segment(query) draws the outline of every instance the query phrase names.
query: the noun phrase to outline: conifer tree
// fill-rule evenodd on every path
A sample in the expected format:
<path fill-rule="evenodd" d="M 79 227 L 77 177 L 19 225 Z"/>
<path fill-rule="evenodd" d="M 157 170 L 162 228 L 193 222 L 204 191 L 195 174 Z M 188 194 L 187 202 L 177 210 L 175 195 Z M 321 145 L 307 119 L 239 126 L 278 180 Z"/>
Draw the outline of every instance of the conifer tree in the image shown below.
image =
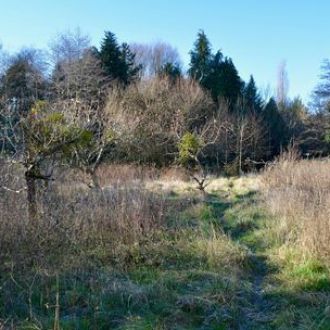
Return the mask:
<path fill-rule="evenodd" d="M 251 114 L 257 116 L 259 115 L 262 109 L 262 101 L 257 89 L 253 76 L 251 74 L 249 81 L 244 88 L 243 94 L 244 104 L 245 110 Z"/>
<path fill-rule="evenodd" d="M 128 44 L 124 43 L 120 46 L 114 33 L 107 31 L 101 45 L 101 48 L 99 52 L 99 56 L 102 63 L 103 70 L 104 70 L 107 76 L 113 80 L 116 80 L 124 85 L 128 84 L 135 79 L 140 69 L 139 66 L 135 66 L 134 61 L 134 54 L 130 50 Z"/>
<path fill-rule="evenodd" d="M 140 70 L 141 70 L 141 65 L 135 65 L 135 55 L 131 50 L 128 44 L 127 43 L 123 43 L 121 47 L 122 72 L 122 80 L 125 85 L 128 85 L 129 83 L 137 78 Z"/>
<path fill-rule="evenodd" d="M 211 93 L 211 95 L 214 101 L 217 102 L 219 98 L 223 82 L 222 79 L 222 72 L 223 66 L 222 68 L 223 60 L 223 54 L 219 50 L 213 57 L 212 55 L 212 59 L 209 65 L 209 71 L 208 75 L 205 80 L 204 85 L 204 87 L 208 89 Z"/>
<path fill-rule="evenodd" d="M 286 146 L 288 141 L 287 142 L 288 137 L 286 125 L 279 111 L 276 101 L 272 97 L 266 105 L 263 111 L 263 116 L 268 135 L 267 140 L 267 158 L 269 159 L 280 152 L 282 148 Z"/>
<path fill-rule="evenodd" d="M 190 67 L 188 72 L 190 77 L 199 82 L 203 86 L 206 79 L 209 73 L 210 68 L 210 64 L 212 60 L 211 45 L 206 35 L 203 30 L 200 30 L 197 35 L 197 39 L 194 44 L 194 48 L 190 52 L 191 59 L 190 60 Z"/>
<path fill-rule="evenodd" d="M 181 69 L 179 65 L 175 63 L 168 62 L 162 66 L 158 74 L 161 77 L 166 77 L 170 79 L 170 80 L 174 82 L 181 77 L 182 77 L 182 74 Z"/>
<path fill-rule="evenodd" d="M 227 101 L 230 111 L 233 111 L 237 102 L 239 98 L 242 94 L 243 87 L 244 85 L 241 79 L 235 66 L 230 58 L 226 58 L 221 64 L 221 74 L 219 78 L 219 86 L 218 95 Z"/>

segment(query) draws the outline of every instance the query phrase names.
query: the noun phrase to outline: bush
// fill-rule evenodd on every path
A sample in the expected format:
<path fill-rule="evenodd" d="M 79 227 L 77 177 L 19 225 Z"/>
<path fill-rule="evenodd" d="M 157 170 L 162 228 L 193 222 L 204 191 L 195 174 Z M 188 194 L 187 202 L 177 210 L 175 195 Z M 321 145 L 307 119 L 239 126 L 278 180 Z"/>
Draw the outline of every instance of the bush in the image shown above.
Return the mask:
<path fill-rule="evenodd" d="M 125 90 L 115 89 L 111 92 L 107 106 L 107 111 L 112 119 L 113 130 L 118 137 L 116 157 L 125 161 L 154 164 L 160 166 L 172 163 L 178 154 L 178 143 L 185 132 L 191 132 L 204 124 L 207 117 L 212 114 L 213 108 L 212 100 L 195 82 L 181 79 L 175 83 L 167 79 L 156 78 L 131 85 Z"/>

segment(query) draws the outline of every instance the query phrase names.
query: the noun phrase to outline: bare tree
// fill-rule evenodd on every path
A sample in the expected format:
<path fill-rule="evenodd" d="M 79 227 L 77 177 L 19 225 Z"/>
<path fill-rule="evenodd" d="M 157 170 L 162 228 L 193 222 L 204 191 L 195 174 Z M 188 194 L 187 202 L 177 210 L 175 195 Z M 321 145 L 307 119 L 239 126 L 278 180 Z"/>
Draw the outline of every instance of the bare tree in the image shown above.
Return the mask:
<path fill-rule="evenodd" d="M 78 59 L 82 57 L 86 49 L 91 48 L 90 40 L 90 36 L 86 35 L 81 32 L 80 28 L 76 28 L 75 30 L 69 30 L 59 34 L 50 42 L 50 56 L 55 66 L 58 63 L 66 62 L 70 62 Z"/>
<path fill-rule="evenodd" d="M 75 147 L 74 153 L 70 162 L 71 165 L 79 168 L 91 178 L 89 185 L 91 187 L 98 187 L 98 181 L 95 174 L 98 166 L 103 159 L 103 157 L 109 150 L 113 136 L 109 128 L 109 118 L 105 111 L 105 105 L 109 88 L 109 82 L 101 67 L 100 61 L 91 49 L 86 49 L 80 58 L 59 64 L 53 74 L 52 84 L 53 98 L 52 103 L 58 110 L 65 109 L 66 115 L 73 124 L 88 130 L 90 134 L 90 139 L 87 145 Z"/>
<path fill-rule="evenodd" d="M 169 79 L 163 78 L 156 78 L 145 81 L 142 81 L 135 85 L 130 86 L 124 91 L 116 88 L 110 95 L 107 106 L 108 112 L 111 117 L 114 132 L 120 139 L 119 146 L 122 149 L 120 153 L 125 160 L 155 163 L 159 165 L 163 165 L 173 161 L 177 154 L 177 144 L 181 136 L 187 131 L 196 129 L 205 122 L 205 119 L 212 110 L 212 101 L 209 96 L 205 94 L 198 84 L 189 80 L 180 80 L 174 84 Z"/>
<path fill-rule="evenodd" d="M 158 42 L 150 44 L 133 43 L 129 46 L 134 54 L 135 52 L 135 59 L 136 65 L 141 65 L 142 67 L 141 73 L 143 77 L 153 77 L 159 73 L 164 65 L 171 63 L 180 66 L 182 62 L 179 54 L 176 48 L 165 42 Z"/>
<path fill-rule="evenodd" d="M 219 112 L 214 112 L 196 131 L 196 129 L 192 132 L 187 131 L 183 133 L 178 142 L 178 163 L 185 168 L 190 176 L 197 184 L 197 189 L 203 194 L 203 198 L 206 199 L 207 195 L 205 190 L 208 184 L 207 152 L 209 148 L 219 143 L 219 138 L 222 132 L 225 127 L 225 123 L 223 122 Z"/>
<path fill-rule="evenodd" d="M 2 77 L 8 67 L 9 59 L 9 55 L 3 48 L 3 46 L 4 45 L 0 44 L 0 78 Z"/>
<path fill-rule="evenodd" d="M 101 67 L 100 60 L 96 57 L 91 49 L 86 49 L 80 58 L 70 62 L 63 62 L 58 64 L 55 69 L 52 76 L 52 97 L 57 101 L 69 103 L 75 107 L 75 115 L 78 117 L 78 111 L 83 112 L 79 114 L 80 117 L 84 112 L 87 117 L 91 114 L 92 110 L 96 110 L 104 106 L 105 99 L 107 94 L 108 86 L 108 82 Z"/>
<path fill-rule="evenodd" d="M 279 66 L 278 68 L 277 81 L 277 102 L 280 107 L 285 107 L 288 101 L 288 97 L 289 83 L 288 76 L 286 68 L 286 61 L 282 61 Z"/>

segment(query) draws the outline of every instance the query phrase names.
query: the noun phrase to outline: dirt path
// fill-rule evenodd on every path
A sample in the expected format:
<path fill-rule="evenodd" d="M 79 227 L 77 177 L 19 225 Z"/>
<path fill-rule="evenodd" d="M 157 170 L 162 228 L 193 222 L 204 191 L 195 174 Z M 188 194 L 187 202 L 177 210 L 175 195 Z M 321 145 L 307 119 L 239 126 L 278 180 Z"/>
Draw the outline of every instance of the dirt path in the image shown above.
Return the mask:
<path fill-rule="evenodd" d="M 252 253 L 251 257 L 251 261 L 253 264 L 253 269 L 249 275 L 248 280 L 251 284 L 251 290 L 250 295 L 248 299 L 249 306 L 242 309 L 242 313 L 243 315 L 242 319 L 242 323 L 239 328 L 243 330 L 254 329 L 268 329 L 271 327 L 269 325 L 272 320 L 274 316 L 274 307 L 273 302 L 270 301 L 265 294 L 264 288 L 265 282 L 267 278 L 271 271 L 267 263 L 267 258 L 263 255 L 259 253 Z"/>
<path fill-rule="evenodd" d="M 242 286 L 248 285 L 249 290 L 242 290 L 242 306 L 240 306 L 240 315 L 239 330 L 246 330 L 258 329 L 265 330 L 273 329 L 271 322 L 275 319 L 276 305 L 274 301 L 267 294 L 265 288 L 269 283 L 269 279 L 276 270 L 269 262 L 268 257 L 263 247 L 265 242 L 260 238 L 253 240 L 244 239 L 249 236 L 254 236 L 254 233 L 259 229 L 257 225 L 247 225 L 238 222 L 234 223 L 224 217 L 224 212 L 221 217 L 225 233 L 234 241 L 249 251 L 249 265 L 247 270 L 243 272 L 241 279 Z M 250 200 L 254 195 L 247 195 Z M 244 202 L 244 200 L 239 202 Z"/>

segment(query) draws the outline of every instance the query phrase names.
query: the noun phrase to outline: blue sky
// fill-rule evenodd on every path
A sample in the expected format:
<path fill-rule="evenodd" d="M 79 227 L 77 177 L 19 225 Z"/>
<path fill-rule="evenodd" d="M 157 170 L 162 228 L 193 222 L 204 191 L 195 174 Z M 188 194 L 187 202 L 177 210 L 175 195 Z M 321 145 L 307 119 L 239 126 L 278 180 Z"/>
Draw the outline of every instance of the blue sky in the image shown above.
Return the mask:
<path fill-rule="evenodd" d="M 141 0 L 137 1 L 131 0 L 59 0 L 55 1 L 39 0 L 0 0 L 0 40 L 5 48 L 14 51 L 23 46 L 46 47 L 50 39 L 59 32 L 79 26 L 83 32 L 90 35 L 94 44 L 98 46 L 105 30 L 109 30 L 115 33 L 120 41 L 150 42 L 160 40 L 166 41 L 177 47 L 186 65 L 190 62 L 188 53 L 192 46 L 199 29 L 204 29 L 213 46 L 214 50 L 221 49 L 225 55 L 232 57 L 241 77 L 246 80 L 252 73 L 259 87 L 276 86 L 277 69 L 281 61 L 286 60 L 290 86 L 290 97 L 300 95 L 306 101 L 318 80 L 321 61 L 325 58 L 330 58 L 330 23 L 328 18 L 330 11 L 330 1 L 322 0 L 226 0 L 170 0 L 164 1 Z"/>

